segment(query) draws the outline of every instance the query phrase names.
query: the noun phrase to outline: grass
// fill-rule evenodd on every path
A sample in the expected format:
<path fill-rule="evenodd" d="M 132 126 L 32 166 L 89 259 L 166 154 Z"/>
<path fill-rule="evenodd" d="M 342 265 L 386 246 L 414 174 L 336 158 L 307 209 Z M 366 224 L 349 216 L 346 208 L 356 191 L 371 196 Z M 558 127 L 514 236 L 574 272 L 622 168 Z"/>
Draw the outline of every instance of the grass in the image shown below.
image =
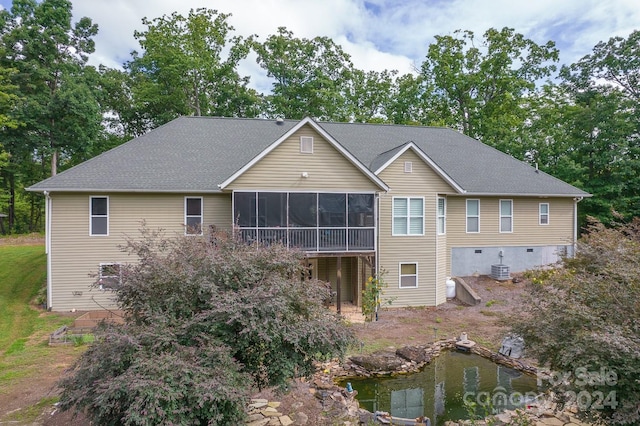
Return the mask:
<path fill-rule="evenodd" d="M 36 309 L 32 308 L 29 303 L 36 295 L 41 287 L 45 284 L 46 276 L 46 258 L 43 246 L 0 246 L 0 304 L 3 308 L 0 312 L 0 352 L 15 346 L 17 341 L 29 337 L 35 329 L 39 313 Z"/>
<path fill-rule="evenodd" d="M 0 392 L 7 393 L 24 381 L 37 381 L 40 376 L 62 367 L 50 365 L 51 352 L 56 350 L 56 355 L 65 350 L 72 356 L 76 357 L 81 348 L 53 348 L 48 346 L 48 335 L 60 326 L 70 324 L 74 319 L 59 314 L 43 312 L 31 303 L 46 282 L 46 258 L 43 245 L 0 245 Z M 52 401 L 43 400 L 35 404 L 10 415 L 23 422 L 31 418 L 33 413 Z"/>

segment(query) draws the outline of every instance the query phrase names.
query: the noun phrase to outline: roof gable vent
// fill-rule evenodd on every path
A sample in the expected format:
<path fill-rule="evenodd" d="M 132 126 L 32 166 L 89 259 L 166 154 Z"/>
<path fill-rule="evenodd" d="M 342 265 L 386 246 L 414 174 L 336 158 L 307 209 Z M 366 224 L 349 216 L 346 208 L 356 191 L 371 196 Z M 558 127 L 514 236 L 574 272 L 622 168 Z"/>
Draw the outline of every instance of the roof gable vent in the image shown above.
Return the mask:
<path fill-rule="evenodd" d="M 312 154 L 313 152 L 313 137 L 307 136 L 301 136 L 300 139 L 300 152 L 303 153 L 308 154 Z"/>
<path fill-rule="evenodd" d="M 405 161 L 404 164 L 404 172 L 407 173 L 412 173 L 412 162 L 410 161 Z"/>

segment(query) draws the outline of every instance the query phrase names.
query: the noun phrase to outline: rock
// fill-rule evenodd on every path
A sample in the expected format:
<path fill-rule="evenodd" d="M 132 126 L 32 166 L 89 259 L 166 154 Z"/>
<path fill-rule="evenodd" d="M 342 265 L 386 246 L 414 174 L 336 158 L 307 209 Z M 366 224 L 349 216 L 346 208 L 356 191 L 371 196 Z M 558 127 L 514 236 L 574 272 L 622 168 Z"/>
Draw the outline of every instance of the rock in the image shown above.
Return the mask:
<path fill-rule="evenodd" d="M 308 423 L 308 417 L 305 413 L 301 412 L 298 412 L 294 414 L 294 416 L 296 425 L 304 425 Z"/>
<path fill-rule="evenodd" d="M 291 405 L 292 410 L 298 410 L 304 406 L 304 403 L 300 401 L 297 401 Z"/>
<path fill-rule="evenodd" d="M 397 355 L 409 361 L 418 363 L 422 363 L 429 362 L 431 358 L 427 355 L 424 347 L 416 346 L 406 346 L 396 350 L 396 355 Z"/>
<path fill-rule="evenodd" d="M 247 424 L 246 426 L 265 426 L 269 423 L 269 419 L 263 419 L 261 420 L 255 421 Z"/>
<path fill-rule="evenodd" d="M 273 401 L 274 402 L 268 402 L 267 405 L 272 408 L 278 408 L 281 404 L 281 402 L 277 402 Z"/>
<path fill-rule="evenodd" d="M 292 419 L 289 416 L 285 415 L 283 416 L 281 416 L 279 420 L 280 420 L 280 424 L 283 426 L 288 426 L 293 424 L 294 423 Z"/>
<path fill-rule="evenodd" d="M 383 371 L 395 371 L 399 370 L 403 363 L 403 360 L 394 353 L 388 352 L 379 352 L 374 354 L 362 356 L 356 356 L 349 358 L 352 362 L 370 371 L 374 371 L 378 372 Z"/>
<path fill-rule="evenodd" d="M 250 424 L 253 422 L 264 419 L 264 416 L 261 414 L 253 414 L 247 417 L 246 422 Z"/>
<path fill-rule="evenodd" d="M 524 339 L 518 335 L 509 334 L 503 338 L 501 347 L 499 351 L 500 354 L 514 358 L 521 358 L 524 354 Z"/>
<path fill-rule="evenodd" d="M 536 422 L 536 426 L 564 426 L 564 422 L 555 417 L 550 417 L 548 418 L 544 418 Z"/>

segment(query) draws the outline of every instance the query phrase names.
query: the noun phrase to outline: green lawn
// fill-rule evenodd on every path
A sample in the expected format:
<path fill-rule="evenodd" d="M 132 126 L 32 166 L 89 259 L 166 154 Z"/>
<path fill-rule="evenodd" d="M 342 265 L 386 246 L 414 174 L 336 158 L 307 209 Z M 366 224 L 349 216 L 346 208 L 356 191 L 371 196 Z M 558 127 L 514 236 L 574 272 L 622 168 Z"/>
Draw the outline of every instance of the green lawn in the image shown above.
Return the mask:
<path fill-rule="evenodd" d="M 53 313 L 46 313 L 31 303 L 46 281 L 46 256 L 44 252 L 44 245 L 0 245 L 0 392 L 8 391 L 10 386 L 26 378 L 36 376 L 44 364 L 43 360 L 51 356 L 51 349 L 48 345 L 48 335 L 62 325 L 72 322 L 72 318 Z"/>
<path fill-rule="evenodd" d="M 43 245 L 27 246 L 0 246 L 0 354 L 17 346 L 21 346 L 23 341 L 33 333 L 40 312 L 30 306 L 29 302 L 35 297 L 39 289 L 44 286 L 46 279 L 46 257 Z"/>

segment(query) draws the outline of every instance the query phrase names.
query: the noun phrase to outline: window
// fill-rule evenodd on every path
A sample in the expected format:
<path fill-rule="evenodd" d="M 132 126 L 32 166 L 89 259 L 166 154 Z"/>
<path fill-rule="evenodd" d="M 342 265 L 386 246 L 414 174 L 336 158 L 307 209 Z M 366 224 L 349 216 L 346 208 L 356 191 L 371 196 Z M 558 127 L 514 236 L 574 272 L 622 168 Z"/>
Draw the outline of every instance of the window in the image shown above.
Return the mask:
<path fill-rule="evenodd" d="M 549 223 L 549 203 L 540 203 L 539 206 L 539 225 L 548 225 Z"/>
<path fill-rule="evenodd" d="M 423 235 L 424 233 L 423 227 L 424 219 L 424 202 L 423 198 L 393 198 L 393 224 L 392 235 Z"/>
<path fill-rule="evenodd" d="M 418 269 L 417 263 L 400 263 L 399 286 L 401 288 L 414 288 L 418 287 L 418 280 L 417 267 Z"/>
<path fill-rule="evenodd" d="M 203 212 L 202 211 L 202 197 L 185 197 L 185 225 L 186 223 L 185 235 L 202 235 Z"/>
<path fill-rule="evenodd" d="M 513 231 L 513 200 L 500 200 L 500 232 L 505 233 L 509 233 Z"/>
<path fill-rule="evenodd" d="M 98 281 L 100 289 L 116 289 L 120 287 L 122 279 L 121 269 L 121 265 L 117 263 L 101 263 L 99 271 L 99 281 Z"/>
<path fill-rule="evenodd" d="M 437 203 L 437 233 L 441 235 L 446 233 L 446 199 L 438 196 Z"/>
<path fill-rule="evenodd" d="M 90 199 L 90 236 L 107 236 L 109 229 L 108 222 L 109 208 L 108 197 L 103 196 L 101 197 L 92 197 Z"/>
<path fill-rule="evenodd" d="M 303 153 L 308 154 L 312 154 L 313 152 L 313 137 L 305 136 L 301 136 L 300 139 L 300 152 Z"/>
<path fill-rule="evenodd" d="M 480 233 L 480 200 L 474 199 L 467 199 L 466 202 L 466 233 Z"/>

